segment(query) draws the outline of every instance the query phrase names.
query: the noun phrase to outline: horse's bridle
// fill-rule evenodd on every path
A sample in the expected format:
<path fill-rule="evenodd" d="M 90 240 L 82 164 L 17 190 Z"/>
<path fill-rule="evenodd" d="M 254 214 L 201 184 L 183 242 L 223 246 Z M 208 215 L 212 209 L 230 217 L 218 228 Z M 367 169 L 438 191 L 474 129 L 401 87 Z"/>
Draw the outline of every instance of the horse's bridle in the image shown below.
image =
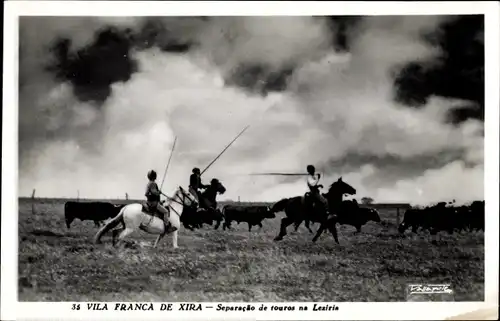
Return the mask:
<path fill-rule="evenodd" d="M 180 205 L 185 206 L 184 200 L 188 197 L 191 202 L 194 202 L 195 200 L 190 198 L 189 196 L 185 194 L 181 186 L 178 191 L 180 191 L 182 195 L 182 198 L 181 202 L 180 202 L 175 199 L 175 196 L 179 196 L 177 191 L 174 197 L 171 197 L 173 198 L 168 197 L 170 201 L 172 201 Z M 178 213 L 169 203 L 168 208 L 172 210 L 180 217 L 182 214 L 183 213 Z"/>

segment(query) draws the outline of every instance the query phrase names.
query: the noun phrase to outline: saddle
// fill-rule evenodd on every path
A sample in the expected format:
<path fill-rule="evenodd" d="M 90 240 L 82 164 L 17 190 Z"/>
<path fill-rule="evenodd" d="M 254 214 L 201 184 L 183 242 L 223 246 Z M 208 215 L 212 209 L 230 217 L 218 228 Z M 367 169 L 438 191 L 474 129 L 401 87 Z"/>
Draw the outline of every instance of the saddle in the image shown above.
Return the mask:
<path fill-rule="evenodd" d="M 148 214 L 159 218 L 163 220 L 164 219 L 162 213 L 158 211 L 156 207 L 151 207 L 147 202 L 143 202 L 145 203 L 142 203 L 142 212 L 145 212 L 143 213 Z"/>
<path fill-rule="evenodd" d="M 308 207 L 312 209 L 316 208 L 315 207 L 315 202 L 312 195 L 311 196 L 311 192 L 306 192 L 304 195 L 304 204 Z"/>
<path fill-rule="evenodd" d="M 304 206 L 312 212 L 318 215 L 322 213 L 323 208 L 314 197 L 310 191 L 304 194 Z"/>

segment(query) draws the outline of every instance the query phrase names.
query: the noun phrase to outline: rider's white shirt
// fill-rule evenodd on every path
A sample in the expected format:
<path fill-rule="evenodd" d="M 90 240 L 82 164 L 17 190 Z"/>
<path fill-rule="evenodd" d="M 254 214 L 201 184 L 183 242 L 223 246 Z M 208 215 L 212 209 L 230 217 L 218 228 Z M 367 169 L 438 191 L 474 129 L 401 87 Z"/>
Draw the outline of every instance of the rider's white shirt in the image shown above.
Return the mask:
<path fill-rule="evenodd" d="M 319 181 L 318 173 L 313 175 L 308 175 L 307 180 L 307 184 L 310 189 L 312 188 L 310 187 L 316 187 L 318 185 Z"/>

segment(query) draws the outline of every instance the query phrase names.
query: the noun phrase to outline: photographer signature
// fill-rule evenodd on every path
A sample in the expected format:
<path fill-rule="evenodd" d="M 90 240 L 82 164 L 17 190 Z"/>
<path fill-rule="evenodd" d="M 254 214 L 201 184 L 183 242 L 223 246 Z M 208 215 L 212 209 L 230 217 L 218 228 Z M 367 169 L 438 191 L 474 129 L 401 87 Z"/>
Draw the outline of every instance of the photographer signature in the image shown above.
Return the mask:
<path fill-rule="evenodd" d="M 419 284 L 415 284 L 413 285 L 409 285 L 408 290 L 409 288 L 409 294 L 437 294 L 444 293 L 449 294 L 453 293 L 453 292 L 450 285 L 444 284 L 433 284 L 425 285 Z"/>

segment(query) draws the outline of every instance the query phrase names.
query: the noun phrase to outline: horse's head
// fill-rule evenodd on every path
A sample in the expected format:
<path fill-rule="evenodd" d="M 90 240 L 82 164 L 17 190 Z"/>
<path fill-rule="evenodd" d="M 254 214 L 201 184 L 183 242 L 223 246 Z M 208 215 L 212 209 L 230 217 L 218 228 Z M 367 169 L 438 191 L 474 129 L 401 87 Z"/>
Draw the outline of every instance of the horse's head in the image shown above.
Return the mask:
<path fill-rule="evenodd" d="M 220 194 L 224 194 L 226 190 L 226 189 L 223 185 L 217 178 L 213 178 L 211 181 L 211 185 L 210 183 L 211 188 L 216 189 L 214 190 Z"/>
<path fill-rule="evenodd" d="M 197 205 L 197 203 L 196 199 L 189 191 L 182 188 L 182 186 L 179 186 L 179 187 L 176 191 L 172 199 L 176 200 L 182 204 L 184 206 L 190 206 Z"/>
<path fill-rule="evenodd" d="M 345 194 L 352 195 L 356 194 L 356 189 L 354 188 L 350 185 L 342 180 L 341 176 L 337 181 L 332 184 L 331 185 L 329 190 L 327 194 L 334 196 L 331 194 L 343 195 Z"/>

